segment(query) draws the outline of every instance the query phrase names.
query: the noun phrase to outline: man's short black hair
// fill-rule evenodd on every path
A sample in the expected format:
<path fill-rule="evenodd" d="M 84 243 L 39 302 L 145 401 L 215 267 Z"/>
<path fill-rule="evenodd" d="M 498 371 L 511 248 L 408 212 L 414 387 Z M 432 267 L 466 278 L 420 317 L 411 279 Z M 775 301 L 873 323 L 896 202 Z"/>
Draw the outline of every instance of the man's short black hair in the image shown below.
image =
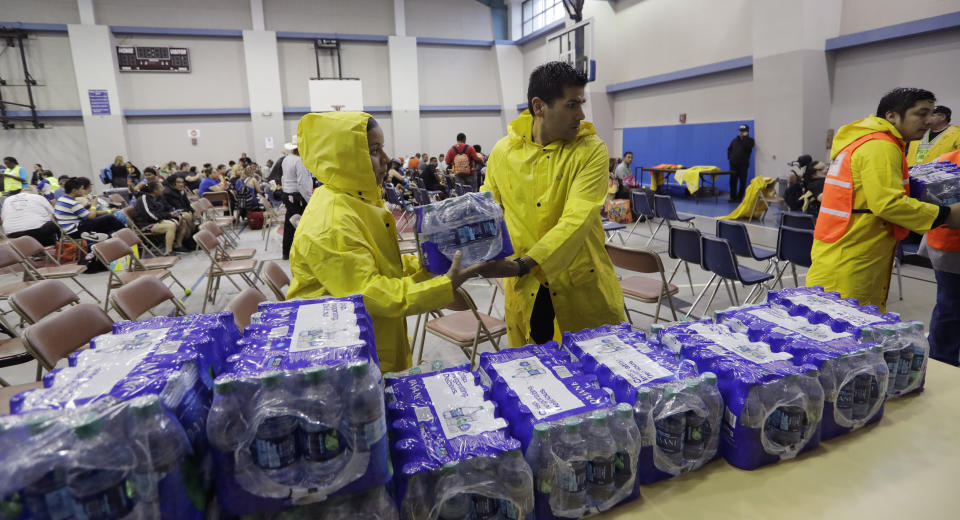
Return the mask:
<path fill-rule="evenodd" d="M 456 137 L 457 142 L 466 142 L 466 136 L 465 134 L 461 132 L 462 133 L 458 133 Z"/>
<path fill-rule="evenodd" d="M 951 122 L 952 110 L 948 107 L 941 105 L 937 105 L 933 110 L 932 114 L 944 114 L 947 124 Z"/>
<path fill-rule="evenodd" d="M 905 113 L 919 102 L 928 100 L 934 102 L 936 101 L 935 95 L 928 90 L 916 88 L 896 88 L 883 96 L 878 105 L 876 113 L 877 117 L 884 118 L 887 112 L 894 112 L 900 115 L 901 118 L 905 117 Z"/>
<path fill-rule="evenodd" d="M 75 191 L 86 187 L 86 185 L 89 185 L 89 181 L 85 178 L 81 177 L 72 177 L 67 180 L 63 185 L 63 189 L 68 194 Z M 82 182 L 86 180 L 86 183 Z"/>
<path fill-rule="evenodd" d="M 474 145 L 473 146 L 474 150 L 479 153 L 481 152 L 481 145 L 477 144 L 476 144 Z"/>
<path fill-rule="evenodd" d="M 149 173 L 153 173 L 155 176 L 157 173 L 155 169 L 156 168 L 151 167 L 146 167 L 143 171 L 144 174 Z"/>
<path fill-rule="evenodd" d="M 15 165 L 17 165 L 19 164 L 17 160 L 14 157 L 10 156 L 6 156 L 8 157 L 4 157 L 4 161 L 7 162 L 11 162 Z"/>
<path fill-rule="evenodd" d="M 370 117 L 367 122 L 366 130 L 369 132 L 371 129 L 380 127 L 379 126 L 379 124 L 374 117 Z"/>
<path fill-rule="evenodd" d="M 631 151 L 626 151 L 623 153 L 623 157 L 626 157 L 626 155 L 633 155 L 633 152 Z"/>
<path fill-rule="evenodd" d="M 532 101 L 534 97 L 538 97 L 549 105 L 562 96 L 565 87 L 584 87 L 588 81 L 586 75 L 578 71 L 566 62 L 554 61 L 539 66 L 531 73 L 527 90 L 528 108 L 533 115 Z"/>

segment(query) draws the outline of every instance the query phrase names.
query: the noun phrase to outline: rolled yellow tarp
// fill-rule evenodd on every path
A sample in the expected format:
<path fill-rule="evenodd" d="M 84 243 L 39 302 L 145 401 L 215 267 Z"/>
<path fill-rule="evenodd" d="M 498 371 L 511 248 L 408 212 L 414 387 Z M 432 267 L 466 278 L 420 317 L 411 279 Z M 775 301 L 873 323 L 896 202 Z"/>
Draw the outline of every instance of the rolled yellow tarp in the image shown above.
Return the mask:
<path fill-rule="evenodd" d="M 762 192 L 765 198 L 775 198 L 776 178 L 758 176 L 751 181 L 746 190 L 744 198 L 738 207 L 731 214 L 718 218 L 725 219 L 734 220 L 746 218 L 759 218 L 767 208 L 767 203 L 763 200 L 757 200 Z"/>
<path fill-rule="evenodd" d="M 680 184 L 685 184 L 689 193 L 693 194 L 699 190 L 700 184 L 700 176 L 701 172 L 719 171 L 720 169 L 715 166 L 695 166 L 684 169 L 677 170 L 674 175 L 674 180 Z M 715 174 L 713 177 L 714 183 L 716 179 Z"/>

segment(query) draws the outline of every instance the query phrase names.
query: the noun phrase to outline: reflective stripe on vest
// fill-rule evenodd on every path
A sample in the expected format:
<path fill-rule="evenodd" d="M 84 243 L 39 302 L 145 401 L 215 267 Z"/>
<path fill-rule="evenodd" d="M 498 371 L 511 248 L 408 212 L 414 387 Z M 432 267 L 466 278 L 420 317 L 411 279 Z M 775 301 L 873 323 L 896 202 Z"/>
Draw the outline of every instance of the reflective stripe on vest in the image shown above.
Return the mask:
<path fill-rule="evenodd" d="M 855 197 L 851 166 L 852 155 L 857 148 L 869 140 L 882 139 L 896 144 L 900 150 L 902 159 L 902 183 L 907 194 L 909 194 L 909 180 L 908 169 L 902 146 L 896 139 L 884 132 L 875 132 L 861 137 L 845 147 L 832 162 L 824 182 L 823 195 L 820 212 L 815 228 L 814 237 L 818 240 L 830 243 L 836 242 L 845 234 L 850 224 L 852 213 L 859 213 L 853 207 Z M 894 237 L 898 240 L 906 238 L 909 230 L 893 224 Z"/>

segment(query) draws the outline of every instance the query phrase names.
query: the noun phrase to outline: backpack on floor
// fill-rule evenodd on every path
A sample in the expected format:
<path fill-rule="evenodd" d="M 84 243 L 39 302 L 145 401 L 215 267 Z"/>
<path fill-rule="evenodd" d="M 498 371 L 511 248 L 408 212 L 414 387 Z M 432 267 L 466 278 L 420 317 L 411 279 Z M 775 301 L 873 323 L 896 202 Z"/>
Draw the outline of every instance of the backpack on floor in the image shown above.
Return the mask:
<path fill-rule="evenodd" d="M 248 227 L 252 230 L 258 230 L 263 228 L 264 222 L 264 213 L 261 211 L 248 211 L 246 216 L 247 220 Z"/>

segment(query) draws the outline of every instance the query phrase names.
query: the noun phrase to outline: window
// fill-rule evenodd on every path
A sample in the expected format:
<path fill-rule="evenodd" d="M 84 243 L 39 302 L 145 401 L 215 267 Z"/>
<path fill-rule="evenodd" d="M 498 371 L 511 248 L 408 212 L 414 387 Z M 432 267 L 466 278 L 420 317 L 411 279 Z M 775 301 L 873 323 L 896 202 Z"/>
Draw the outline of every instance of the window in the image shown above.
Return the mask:
<path fill-rule="evenodd" d="M 522 4 L 522 35 L 525 36 L 534 32 L 558 20 L 562 20 L 565 15 L 564 7 L 562 0 L 524 0 Z"/>

